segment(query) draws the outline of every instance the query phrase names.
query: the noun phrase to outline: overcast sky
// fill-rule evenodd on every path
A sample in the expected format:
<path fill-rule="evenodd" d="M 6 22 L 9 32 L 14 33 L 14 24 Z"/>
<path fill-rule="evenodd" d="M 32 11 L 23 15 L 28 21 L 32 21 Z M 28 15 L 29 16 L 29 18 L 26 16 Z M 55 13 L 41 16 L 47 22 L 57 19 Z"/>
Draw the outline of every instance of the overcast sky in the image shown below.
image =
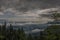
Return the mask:
<path fill-rule="evenodd" d="M 0 13 L 0 19 L 7 19 L 11 21 L 40 21 L 41 23 L 45 23 L 49 21 L 51 21 L 53 20 L 48 17 L 42 17 L 41 14 L 49 14 L 49 12 L 57 10 L 59 10 L 60 4 L 60 0 L 8 0 L 10 1 L 4 0 L 0 0 L 1 5 L 0 3 L 0 5 L 2 10 Z"/>

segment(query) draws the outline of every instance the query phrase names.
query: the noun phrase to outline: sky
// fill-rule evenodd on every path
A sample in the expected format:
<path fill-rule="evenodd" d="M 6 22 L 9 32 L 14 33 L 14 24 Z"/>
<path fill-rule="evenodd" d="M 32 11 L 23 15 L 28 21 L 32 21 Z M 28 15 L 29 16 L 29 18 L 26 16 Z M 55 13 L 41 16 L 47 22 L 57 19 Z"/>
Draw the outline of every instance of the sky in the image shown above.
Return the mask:
<path fill-rule="evenodd" d="M 21 21 L 24 22 L 22 21 L 28 22 L 32 22 L 45 23 L 49 21 L 53 21 L 53 19 L 50 19 L 52 18 L 42 16 L 44 13 L 44 15 L 48 15 L 52 14 L 48 12 L 59 10 L 60 5 L 58 4 L 60 4 L 60 0 L 0 0 L 0 11 L 1 9 L 0 14 L 0 19 L 5 19 L 9 21 L 19 21 L 17 22 Z"/>

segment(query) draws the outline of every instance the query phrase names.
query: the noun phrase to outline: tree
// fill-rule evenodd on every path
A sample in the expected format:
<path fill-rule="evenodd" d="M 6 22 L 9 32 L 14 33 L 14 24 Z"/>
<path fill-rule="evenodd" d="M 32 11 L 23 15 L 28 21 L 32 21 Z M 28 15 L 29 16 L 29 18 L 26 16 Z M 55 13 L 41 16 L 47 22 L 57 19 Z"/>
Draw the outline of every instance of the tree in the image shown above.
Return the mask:
<path fill-rule="evenodd" d="M 52 11 L 52 17 L 55 21 L 59 20 L 57 19 L 60 18 L 60 13 L 59 13 L 56 11 Z"/>
<path fill-rule="evenodd" d="M 40 31 L 40 38 L 38 39 L 43 40 L 44 39 L 43 35 L 43 31 Z"/>
<path fill-rule="evenodd" d="M 59 28 L 60 30 L 60 25 L 51 25 L 51 26 L 47 28 L 44 32 L 44 39 L 47 40 L 60 40 L 60 32 Z"/>
<path fill-rule="evenodd" d="M 4 25 L 2 25 L 2 32 L 6 33 L 6 22 L 5 20 Z"/>
<path fill-rule="evenodd" d="M 55 40 L 60 40 L 59 37 L 59 35 L 57 33 L 55 34 L 56 38 Z"/>
<path fill-rule="evenodd" d="M 10 23 L 10 27 L 8 33 L 7 31 L 8 35 L 7 33 L 7 39 L 9 40 L 13 40 L 13 27 Z"/>
<path fill-rule="evenodd" d="M 34 40 L 34 39 L 30 33 L 27 38 L 27 40 Z"/>
<path fill-rule="evenodd" d="M 20 32 L 21 40 L 26 40 L 25 32 L 24 31 L 22 27 L 21 30 L 21 34 Z"/>
<path fill-rule="evenodd" d="M 21 31 L 19 27 L 18 30 L 14 30 L 14 35 L 13 33 L 14 39 L 15 40 L 21 40 Z"/>
<path fill-rule="evenodd" d="M 6 37 L 6 22 L 5 20 L 4 25 L 2 25 L 1 32 L 2 34 L 1 35 L 4 39 L 5 40 L 6 40 L 5 35 Z"/>

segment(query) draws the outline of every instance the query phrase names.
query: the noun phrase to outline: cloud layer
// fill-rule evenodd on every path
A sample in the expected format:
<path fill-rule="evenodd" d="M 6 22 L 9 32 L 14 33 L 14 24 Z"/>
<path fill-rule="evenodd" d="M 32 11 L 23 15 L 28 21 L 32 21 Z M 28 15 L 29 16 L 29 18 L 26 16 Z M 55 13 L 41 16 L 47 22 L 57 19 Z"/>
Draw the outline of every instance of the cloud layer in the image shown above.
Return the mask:
<path fill-rule="evenodd" d="M 43 14 L 48 15 L 46 14 L 51 14 L 49 12 L 58 10 L 60 8 L 55 8 L 43 9 L 39 9 L 29 10 L 25 12 L 22 12 L 17 10 L 13 8 L 10 8 L 6 9 L 2 12 L 0 12 L 0 19 L 5 19 L 9 21 L 16 21 L 20 22 L 18 21 L 27 22 L 34 22 L 41 23 L 45 23 L 49 21 L 51 21 L 53 20 L 48 17 L 46 17 L 40 16 Z"/>

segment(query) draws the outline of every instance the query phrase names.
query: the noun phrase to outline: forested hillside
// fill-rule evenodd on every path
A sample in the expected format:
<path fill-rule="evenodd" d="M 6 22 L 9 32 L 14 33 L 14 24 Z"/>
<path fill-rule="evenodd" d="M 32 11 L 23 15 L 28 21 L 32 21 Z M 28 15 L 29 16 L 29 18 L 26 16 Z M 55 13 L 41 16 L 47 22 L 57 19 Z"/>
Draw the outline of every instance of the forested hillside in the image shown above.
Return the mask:
<path fill-rule="evenodd" d="M 60 25 L 53 25 L 49 27 L 44 31 L 43 36 L 44 40 L 60 40 Z"/>

